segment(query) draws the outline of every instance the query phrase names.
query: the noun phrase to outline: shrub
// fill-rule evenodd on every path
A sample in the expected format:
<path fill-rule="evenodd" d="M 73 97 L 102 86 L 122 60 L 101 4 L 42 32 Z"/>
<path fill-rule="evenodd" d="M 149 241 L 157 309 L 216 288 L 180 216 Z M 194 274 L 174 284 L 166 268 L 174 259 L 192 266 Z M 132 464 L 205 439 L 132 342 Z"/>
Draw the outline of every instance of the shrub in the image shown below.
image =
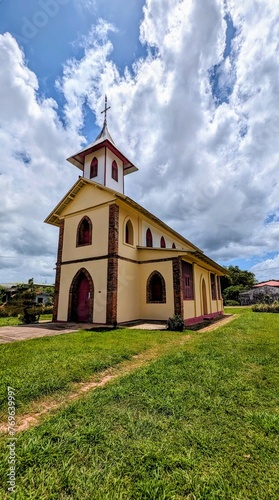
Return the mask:
<path fill-rule="evenodd" d="M 279 302 L 276 302 L 276 301 L 271 304 L 263 304 L 265 303 L 256 304 L 252 306 L 252 311 L 257 312 L 264 312 L 275 313 L 279 313 Z"/>
<path fill-rule="evenodd" d="M 173 317 L 168 319 L 167 324 L 167 329 L 171 331 L 183 331 L 184 329 L 184 322 L 180 315 L 176 314 Z"/>
<path fill-rule="evenodd" d="M 8 311 L 3 307 L 1 307 L 0 310 L 0 318 L 5 318 L 9 316 Z"/>
<path fill-rule="evenodd" d="M 238 306 L 241 304 L 236 300 L 226 300 L 228 301 L 224 301 L 224 305 L 229 306 Z"/>
<path fill-rule="evenodd" d="M 53 305 L 47 305 L 43 307 L 42 314 L 53 314 Z"/>

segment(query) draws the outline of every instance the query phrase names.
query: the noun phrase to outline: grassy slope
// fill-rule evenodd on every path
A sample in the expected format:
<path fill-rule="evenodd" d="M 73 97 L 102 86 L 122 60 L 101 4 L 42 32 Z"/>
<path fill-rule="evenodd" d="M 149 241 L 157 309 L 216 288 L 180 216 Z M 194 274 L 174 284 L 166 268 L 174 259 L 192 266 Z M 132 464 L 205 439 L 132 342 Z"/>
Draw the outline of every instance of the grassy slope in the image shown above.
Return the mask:
<path fill-rule="evenodd" d="M 194 333 L 190 342 L 181 349 L 166 356 L 105 388 L 93 392 L 81 401 L 75 403 L 38 427 L 19 436 L 17 442 L 17 499 L 96 499 L 100 500 L 129 499 L 254 500 L 277 499 L 279 495 L 278 460 L 279 450 L 278 440 L 279 422 L 278 402 L 279 374 L 279 352 L 278 347 L 279 315 L 255 314 L 249 312 L 230 324 L 210 333 Z M 1 473 L 5 474 L 8 464 L 2 458 Z M 2 454 L 6 456 L 6 446 L 4 442 Z"/>

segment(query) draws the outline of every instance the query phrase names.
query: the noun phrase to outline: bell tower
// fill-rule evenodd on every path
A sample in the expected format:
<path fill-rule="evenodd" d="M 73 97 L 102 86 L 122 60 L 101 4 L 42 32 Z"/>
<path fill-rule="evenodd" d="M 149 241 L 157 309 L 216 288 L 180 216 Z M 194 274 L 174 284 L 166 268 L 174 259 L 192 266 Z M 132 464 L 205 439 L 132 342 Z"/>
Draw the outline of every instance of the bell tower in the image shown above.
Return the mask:
<path fill-rule="evenodd" d="M 124 194 L 124 177 L 129 174 L 138 170 L 116 146 L 109 132 L 107 125 L 107 111 L 111 108 L 107 106 L 107 96 L 105 96 L 105 108 L 102 112 L 104 115 L 104 123 L 101 131 L 94 141 L 77 153 L 67 159 L 71 163 L 77 167 L 82 171 L 84 177 L 102 185 Z"/>

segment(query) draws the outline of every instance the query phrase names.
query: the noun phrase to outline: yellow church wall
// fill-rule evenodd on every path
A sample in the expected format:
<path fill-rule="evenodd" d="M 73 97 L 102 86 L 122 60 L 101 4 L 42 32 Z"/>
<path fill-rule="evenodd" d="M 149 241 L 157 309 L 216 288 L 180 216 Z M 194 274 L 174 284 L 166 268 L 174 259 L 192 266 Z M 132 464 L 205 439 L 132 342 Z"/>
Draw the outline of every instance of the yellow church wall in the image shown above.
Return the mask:
<path fill-rule="evenodd" d="M 134 210 L 128 210 L 122 207 L 122 205 L 120 202 L 119 219 L 119 254 L 123 257 L 129 258 L 131 259 L 138 260 L 138 249 L 137 251 L 139 225 L 138 216 Z M 133 228 L 133 245 L 127 244 L 125 241 L 125 233 L 126 223 L 130 220 L 132 224 Z"/>
<path fill-rule="evenodd" d="M 168 262 L 149 263 L 140 265 L 139 282 L 139 286 L 140 294 L 139 292 L 140 306 L 140 316 L 142 319 L 167 320 L 171 316 L 173 316 L 174 310 L 173 283 L 172 261 L 166 261 Z M 166 303 L 146 303 L 146 286 L 148 278 L 153 271 L 159 271 L 165 280 L 166 292 Z"/>
<path fill-rule="evenodd" d="M 138 260 L 142 262 L 150 260 L 167 259 L 172 259 L 176 257 L 182 253 L 175 250 L 169 249 L 153 248 L 155 247 L 152 248 L 139 248 L 138 251 Z"/>
<path fill-rule="evenodd" d="M 104 260 L 93 261 L 85 263 L 75 263 L 62 266 L 61 271 L 61 277 L 58 310 L 58 315 L 57 317 L 58 321 L 67 321 L 68 315 L 69 293 L 70 288 L 73 279 L 76 274 L 81 268 L 85 268 L 91 276 L 94 284 L 94 297 L 93 320 L 94 323 L 106 323 L 106 300 L 107 278 L 107 259 L 102 259 Z"/>
<path fill-rule="evenodd" d="M 154 223 L 151 219 L 149 220 L 146 218 L 142 218 L 141 223 L 141 235 L 140 239 L 141 241 L 139 244 L 142 246 L 146 246 L 146 232 L 148 228 L 151 230 L 153 242 L 153 247 L 160 248 L 161 238 L 163 236 L 166 244 L 166 248 L 172 248 L 172 244 L 175 243 L 176 248 L 180 250 L 187 250 L 191 249 L 189 245 L 188 247 L 183 241 L 179 241 L 177 238 L 173 238 L 172 234 L 166 231 L 158 225 L 154 224 Z"/>
<path fill-rule="evenodd" d="M 140 318 L 139 295 L 139 265 L 131 262 L 124 261 L 120 259 L 118 261 L 118 292 L 117 315 L 117 321 L 122 322 L 134 320 Z"/>
<path fill-rule="evenodd" d="M 195 309 L 196 309 L 194 300 L 184 300 L 183 303 L 183 310 L 184 312 L 183 319 L 194 318 L 196 315 Z"/>
<path fill-rule="evenodd" d="M 203 279 L 204 279 L 206 287 L 207 314 L 217 313 L 223 310 L 223 301 L 220 299 L 212 300 L 210 275 L 211 271 L 199 266 L 198 264 L 194 264 L 194 289 L 196 308 L 196 313 L 192 316 L 201 316 L 205 314 L 203 306 L 202 283 Z M 215 275 L 216 283 L 216 292 L 218 298 L 217 280 Z M 185 316 L 185 310 L 184 313 Z"/>
<path fill-rule="evenodd" d="M 93 184 L 85 184 L 82 188 L 75 196 L 73 200 L 61 211 L 60 216 L 62 217 L 79 212 L 86 211 L 89 209 L 115 200 L 113 193 L 111 193 Z"/>
<path fill-rule="evenodd" d="M 88 209 L 81 214 L 77 214 L 70 217 L 70 216 L 65 219 L 63 252 L 62 253 L 62 261 L 68 261 L 106 255 L 108 251 L 108 228 L 109 206 L 102 206 L 95 209 Z M 77 229 L 80 222 L 84 215 L 87 215 L 91 220 L 93 229 L 92 232 L 92 244 L 78 247 L 76 245 L 76 241 Z"/>
<path fill-rule="evenodd" d="M 211 300 L 210 277 L 210 272 L 205 269 L 200 267 L 196 264 L 194 264 L 194 290 L 196 306 L 196 312 L 195 316 L 199 317 L 205 314 L 203 310 L 202 284 L 202 280 L 205 279 L 206 291 L 207 313 L 208 315 L 211 311 Z"/>

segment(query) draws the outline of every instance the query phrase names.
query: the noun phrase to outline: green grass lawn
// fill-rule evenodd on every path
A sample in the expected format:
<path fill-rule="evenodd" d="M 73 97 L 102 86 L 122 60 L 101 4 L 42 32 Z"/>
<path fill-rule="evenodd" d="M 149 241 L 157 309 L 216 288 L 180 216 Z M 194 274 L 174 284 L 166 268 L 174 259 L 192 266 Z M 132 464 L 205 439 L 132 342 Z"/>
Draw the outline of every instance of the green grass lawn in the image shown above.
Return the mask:
<path fill-rule="evenodd" d="M 139 331 L 122 329 L 113 331 L 101 332 L 82 331 L 56 336 L 35 339 L 0 345 L 1 364 L 0 369 L 0 421 L 7 413 L 7 404 L 6 389 L 7 385 L 14 387 L 17 393 L 17 408 L 19 413 L 28 410 L 28 404 L 37 398 L 63 391 L 69 391 L 72 383 L 84 381 L 96 373 L 130 358 L 134 355 L 169 341 L 181 338 L 181 333 L 163 331 Z"/>
<path fill-rule="evenodd" d="M 18 435 L 16 443 L 17 459 L 17 499 L 128 500 L 148 499 L 157 500 L 276 500 L 279 496 L 279 411 L 278 407 L 279 395 L 279 315 L 253 313 L 248 309 L 241 309 L 237 319 L 217 330 L 207 333 L 191 332 L 191 339 L 181 347 L 171 348 L 170 353 L 161 357 L 150 365 L 94 391 L 50 417 L 38 427 Z M 5 476 L 8 468 L 6 439 L 2 438 L 0 453 L 0 471 L 3 476 L 0 498 L 6 498 Z M 127 351 L 134 340 L 129 331 L 126 341 Z M 107 353 L 111 348 L 111 338 L 107 337 Z M 60 350 L 64 351 L 65 346 L 62 341 Z M 66 336 L 55 337 L 61 341 Z"/>
<path fill-rule="evenodd" d="M 14 326 L 19 324 L 19 318 L 17 317 L 8 317 L 2 318 L 1 316 L 0 321 L 0 327 L 10 326 Z"/>
<path fill-rule="evenodd" d="M 6 318 L 0 318 L 0 327 L 9 326 L 13 326 L 21 324 L 18 317 L 8 317 Z M 47 320 L 47 321 L 51 321 L 52 319 L 52 315 L 50 314 L 45 314 L 40 316 L 40 321 Z"/>

